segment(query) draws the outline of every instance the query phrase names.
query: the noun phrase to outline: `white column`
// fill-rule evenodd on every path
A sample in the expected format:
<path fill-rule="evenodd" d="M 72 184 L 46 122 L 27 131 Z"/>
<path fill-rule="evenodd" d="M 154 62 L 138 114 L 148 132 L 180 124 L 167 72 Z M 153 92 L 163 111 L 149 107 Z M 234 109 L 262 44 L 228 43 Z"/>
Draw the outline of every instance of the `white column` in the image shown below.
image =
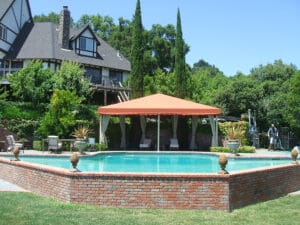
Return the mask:
<path fill-rule="evenodd" d="M 216 133 L 215 138 L 216 139 L 215 142 L 216 146 L 219 146 L 218 142 L 219 143 L 218 139 L 219 141 L 218 136 L 218 120 L 216 116 L 215 118 L 215 130 L 216 128 L 215 135 Z"/>
<path fill-rule="evenodd" d="M 100 143 L 101 138 L 101 125 L 102 117 L 100 114 L 99 119 L 99 145 L 101 142 Z"/>
<path fill-rule="evenodd" d="M 212 132 L 212 139 L 211 146 L 217 146 L 218 144 L 217 137 L 218 133 L 217 128 L 218 130 L 217 125 L 217 121 L 215 117 L 211 116 L 209 116 L 210 123 Z"/>

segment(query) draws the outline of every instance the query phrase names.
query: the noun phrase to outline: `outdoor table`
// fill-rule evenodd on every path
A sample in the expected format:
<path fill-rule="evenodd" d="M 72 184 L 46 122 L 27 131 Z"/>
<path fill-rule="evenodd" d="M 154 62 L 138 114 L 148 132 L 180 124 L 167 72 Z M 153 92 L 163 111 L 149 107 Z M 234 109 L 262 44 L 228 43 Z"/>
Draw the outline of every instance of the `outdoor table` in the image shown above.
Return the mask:
<path fill-rule="evenodd" d="M 64 142 L 69 142 L 70 144 L 70 153 L 72 151 L 74 147 L 74 141 L 75 143 L 76 139 L 59 139 L 59 141 L 63 143 Z"/>
<path fill-rule="evenodd" d="M 70 152 L 72 151 L 74 147 L 74 141 L 75 143 L 76 139 L 59 139 L 59 141 L 63 143 L 64 142 L 69 142 L 70 144 Z M 45 150 L 45 142 L 48 142 L 48 138 L 44 139 L 43 138 L 42 145 L 42 150 Z"/>

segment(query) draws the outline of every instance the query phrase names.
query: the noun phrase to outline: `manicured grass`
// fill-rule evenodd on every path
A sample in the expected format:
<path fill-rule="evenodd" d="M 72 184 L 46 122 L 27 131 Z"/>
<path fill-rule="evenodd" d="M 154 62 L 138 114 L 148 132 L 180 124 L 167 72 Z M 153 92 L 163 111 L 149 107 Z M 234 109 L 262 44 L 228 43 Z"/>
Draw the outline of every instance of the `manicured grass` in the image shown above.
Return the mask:
<path fill-rule="evenodd" d="M 137 224 L 144 225 L 150 224 L 155 225 L 161 224 L 165 225 L 170 224 L 174 225 L 213 224 L 232 225 L 236 224 L 240 225 L 243 224 L 276 225 L 289 224 L 287 225 L 299 224 L 300 218 L 300 196 L 287 196 L 274 200 L 238 209 L 230 213 L 217 211 L 191 210 L 133 209 L 109 208 L 75 204 L 62 203 L 52 199 L 41 197 L 31 193 L 0 192 L 0 225 L 16 225 L 20 224 L 25 225 L 33 225 L 37 224 L 42 225 L 51 224 L 55 225 L 84 224 L 95 224 L 108 225 L 112 224 L 133 225 Z"/>

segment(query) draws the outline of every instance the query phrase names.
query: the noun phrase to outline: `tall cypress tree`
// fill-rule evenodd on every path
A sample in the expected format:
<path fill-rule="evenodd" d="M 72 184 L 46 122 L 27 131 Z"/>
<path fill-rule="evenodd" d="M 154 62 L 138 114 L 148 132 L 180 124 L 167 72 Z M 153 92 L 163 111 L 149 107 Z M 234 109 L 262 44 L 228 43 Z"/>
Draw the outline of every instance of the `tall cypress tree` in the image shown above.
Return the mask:
<path fill-rule="evenodd" d="M 131 94 L 131 98 L 135 98 L 142 97 L 144 94 L 144 88 L 143 90 L 144 82 L 144 70 L 143 57 L 144 53 L 143 38 L 143 28 L 141 14 L 140 0 L 137 0 L 136 8 L 134 17 L 133 26 L 133 38 L 131 54 L 131 73 L 130 80 Z"/>
<path fill-rule="evenodd" d="M 185 70 L 185 58 L 184 47 L 184 43 L 182 35 L 181 20 L 180 14 L 180 10 L 178 8 L 177 17 L 176 37 L 175 46 L 175 65 L 176 85 L 176 90 L 175 95 L 180 98 L 185 98 L 187 94 L 187 74 Z"/>
<path fill-rule="evenodd" d="M 175 68 L 176 84 L 175 93 L 176 97 L 183 98 L 187 96 L 187 79 L 188 74 L 186 72 L 185 67 L 185 63 L 184 42 L 182 36 L 181 20 L 180 13 L 179 9 L 178 8 L 177 17 L 176 37 L 175 46 Z M 188 126 L 188 122 L 186 117 L 179 117 L 178 124 L 178 133 L 179 143 L 181 147 L 181 148 L 186 149 L 188 148 L 188 135 L 189 131 Z"/>
<path fill-rule="evenodd" d="M 141 14 L 140 0 L 137 0 L 136 8 L 135 13 L 133 20 L 133 33 L 132 40 L 131 59 L 131 63 L 130 86 L 131 88 L 130 97 L 132 99 L 144 96 L 144 59 L 143 54 L 144 56 L 143 35 L 143 28 Z M 140 122 L 138 116 L 133 116 L 135 117 L 131 117 L 131 122 L 129 144 L 128 148 L 136 148 L 136 147 L 140 141 L 141 132 L 140 129 Z"/>

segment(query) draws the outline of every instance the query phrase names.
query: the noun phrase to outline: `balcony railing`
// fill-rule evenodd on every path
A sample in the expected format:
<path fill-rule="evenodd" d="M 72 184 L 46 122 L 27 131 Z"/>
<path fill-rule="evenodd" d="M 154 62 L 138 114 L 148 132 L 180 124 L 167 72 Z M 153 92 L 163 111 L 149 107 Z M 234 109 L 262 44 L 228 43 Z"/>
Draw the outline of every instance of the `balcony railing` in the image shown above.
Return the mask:
<path fill-rule="evenodd" d="M 93 76 L 90 83 L 91 87 L 92 86 L 99 90 L 118 91 L 124 91 L 128 92 L 131 90 L 127 87 L 123 87 L 121 83 L 117 80 L 115 79 L 105 78 L 107 77 L 100 79 L 95 79 Z M 7 83 L 7 74 L 9 73 L 13 73 L 18 71 L 22 68 L 10 68 L 10 70 L 7 69 L 9 68 L 3 69 L 5 68 L 0 68 L 0 81 Z"/>
<path fill-rule="evenodd" d="M 112 79 L 109 79 L 105 78 L 107 79 L 102 79 L 101 84 L 100 82 L 98 83 L 91 82 L 91 86 L 92 86 L 97 89 L 100 90 L 117 91 L 125 91 L 129 92 L 130 90 L 131 89 L 127 87 L 123 87 L 121 83 L 117 81 Z"/>
<path fill-rule="evenodd" d="M 3 75 L 9 73 L 13 73 L 18 71 L 22 68 L 12 68 L 8 69 L 8 68 L 3 69 L 5 68 L 0 68 L 0 75 Z"/>

